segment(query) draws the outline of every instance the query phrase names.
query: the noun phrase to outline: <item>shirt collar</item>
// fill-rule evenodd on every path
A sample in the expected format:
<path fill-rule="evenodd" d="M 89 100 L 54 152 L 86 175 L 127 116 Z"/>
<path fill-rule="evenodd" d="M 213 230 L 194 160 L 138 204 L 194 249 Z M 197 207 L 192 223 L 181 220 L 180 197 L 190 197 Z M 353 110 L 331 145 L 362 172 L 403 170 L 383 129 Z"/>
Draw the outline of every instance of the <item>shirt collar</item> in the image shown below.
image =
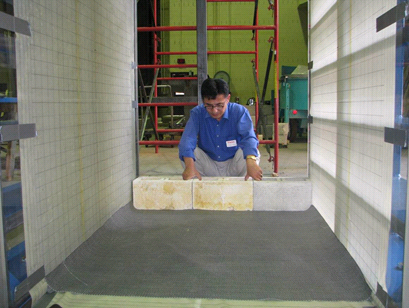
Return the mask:
<path fill-rule="evenodd" d="M 228 117 L 229 113 L 228 111 L 229 109 L 230 102 L 229 102 L 225 111 L 222 117 L 224 119 L 228 120 L 229 116 Z M 204 106 L 204 104 L 201 105 L 204 110 L 205 114 L 205 118 L 212 118 Z"/>

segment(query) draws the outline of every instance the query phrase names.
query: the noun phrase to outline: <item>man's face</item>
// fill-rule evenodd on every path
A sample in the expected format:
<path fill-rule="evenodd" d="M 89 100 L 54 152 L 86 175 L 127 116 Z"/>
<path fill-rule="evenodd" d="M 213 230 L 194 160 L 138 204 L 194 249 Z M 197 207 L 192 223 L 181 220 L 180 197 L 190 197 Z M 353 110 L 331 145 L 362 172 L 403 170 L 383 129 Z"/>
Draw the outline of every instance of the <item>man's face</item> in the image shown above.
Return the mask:
<path fill-rule="evenodd" d="M 230 93 L 227 97 L 222 94 L 218 94 L 215 99 L 211 99 L 205 98 L 203 99 L 204 105 L 204 106 L 211 117 L 219 121 L 222 117 L 224 113 L 227 108 L 227 104 L 229 103 L 230 97 Z"/>

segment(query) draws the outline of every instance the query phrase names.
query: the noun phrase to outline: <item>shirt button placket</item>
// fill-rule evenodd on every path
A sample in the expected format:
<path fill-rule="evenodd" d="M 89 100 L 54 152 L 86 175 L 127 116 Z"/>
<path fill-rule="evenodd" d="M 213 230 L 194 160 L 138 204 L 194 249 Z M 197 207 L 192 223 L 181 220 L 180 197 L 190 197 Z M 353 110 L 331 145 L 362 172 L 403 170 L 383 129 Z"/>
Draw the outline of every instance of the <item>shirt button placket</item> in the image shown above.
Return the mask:
<path fill-rule="evenodd" d="M 216 139 L 217 146 L 216 146 L 218 154 L 218 158 L 219 160 L 221 156 L 219 155 L 220 153 L 220 138 L 219 140 L 220 134 L 220 127 L 219 122 L 216 126 L 216 133 L 217 141 Z"/>

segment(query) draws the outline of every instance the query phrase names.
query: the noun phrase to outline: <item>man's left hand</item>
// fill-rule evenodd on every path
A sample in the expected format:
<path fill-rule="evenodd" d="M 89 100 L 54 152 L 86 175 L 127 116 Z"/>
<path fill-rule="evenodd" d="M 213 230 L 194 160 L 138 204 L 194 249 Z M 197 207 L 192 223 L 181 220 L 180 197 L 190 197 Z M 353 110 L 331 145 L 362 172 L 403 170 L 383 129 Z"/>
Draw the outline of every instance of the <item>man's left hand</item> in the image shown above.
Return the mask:
<path fill-rule="evenodd" d="M 248 180 L 249 178 L 250 177 L 258 181 L 262 180 L 263 175 L 261 169 L 255 160 L 249 159 L 246 160 L 247 169 L 247 173 L 245 177 L 245 180 Z"/>

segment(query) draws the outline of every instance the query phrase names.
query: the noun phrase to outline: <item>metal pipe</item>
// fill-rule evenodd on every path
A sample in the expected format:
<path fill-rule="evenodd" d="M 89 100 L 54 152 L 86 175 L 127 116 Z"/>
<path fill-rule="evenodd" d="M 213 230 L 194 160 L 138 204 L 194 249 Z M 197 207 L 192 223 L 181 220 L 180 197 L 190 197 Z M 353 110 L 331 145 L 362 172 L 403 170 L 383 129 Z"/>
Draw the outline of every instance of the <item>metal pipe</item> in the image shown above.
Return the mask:
<path fill-rule="evenodd" d="M 254 54 L 257 52 L 255 51 L 208 51 L 208 54 Z"/>
<path fill-rule="evenodd" d="M 158 39 L 157 32 L 154 32 L 154 59 L 153 63 L 158 63 L 158 57 L 157 53 L 158 45 Z M 154 25 L 157 26 L 157 0 L 154 0 L 153 2 L 154 20 Z M 154 93 L 156 98 L 157 94 L 157 82 L 154 83 L 155 89 Z M 158 74 L 157 76 L 159 76 Z"/>
<path fill-rule="evenodd" d="M 207 26 L 207 30 L 274 30 L 276 26 L 272 25 L 255 25 L 257 26 L 249 25 L 214 25 L 212 26 Z M 148 32 L 169 31 L 196 31 L 198 27 L 194 26 L 158 26 L 154 27 L 138 27 L 138 32 Z"/>
<path fill-rule="evenodd" d="M 259 144 L 278 144 L 277 140 L 259 140 Z"/>
<path fill-rule="evenodd" d="M 184 68 L 193 67 L 197 67 L 197 65 L 195 64 L 184 64 L 176 65 L 158 64 L 149 64 L 147 65 L 139 65 L 139 68 L 142 69 L 160 68 Z"/>
<path fill-rule="evenodd" d="M 147 104 L 148 104 L 147 108 L 146 108 L 141 130 L 140 134 L 140 138 L 143 138 L 147 122 L 147 119 L 150 114 L 150 107 L 153 105 L 150 105 L 151 101 L 152 101 L 154 92 L 154 88 L 151 88 L 151 89 Z M 156 84 L 156 81 L 159 71 L 157 68 L 155 71 L 155 75 L 153 80 L 153 84 Z M 152 120 L 152 116 L 150 119 Z M 156 127 L 155 128 L 156 130 Z"/>
<path fill-rule="evenodd" d="M 202 0 L 196 0 L 196 22 L 197 30 L 196 34 L 197 42 L 197 77 L 198 77 L 197 81 L 198 87 L 197 91 L 198 95 L 198 105 L 203 104 L 203 100 L 201 94 L 201 87 L 203 82 L 207 79 L 208 73 L 208 59 L 207 52 L 208 48 L 207 39 L 207 3 Z"/>
<path fill-rule="evenodd" d="M 162 31 L 194 31 L 196 30 L 196 26 L 158 26 L 154 27 L 138 27 L 138 32 L 143 32 Z"/>
<path fill-rule="evenodd" d="M 255 51 L 208 51 L 207 54 L 255 54 Z M 156 54 L 161 55 L 194 55 L 198 53 L 194 51 L 188 52 L 184 52 L 178 51 L 180 52 L 159 52 Z"/>
<path fill-rule="evenodd" d="M 140 103 L 137 105 L 141 107 L 158 106 L 162 106 L 166 107 L 171 106 L 197 106 L 197 102 L 182 102 L 166 103 L 161 102 L 163 103 L 156 102 L 158 103 L 153 102 L 151 103 Z"/>
<path fill-rule="evenodd" d="M 172 86 L 168 84 L 156 84 L 156 87 L 157 89 L 162 88 L 167 88 L 169 89 L 169 93 L 172 93 Z M 152 88 L 152 84 L 151 86 L 143 86 L 146 88 Z M 156 78 L 156 80 L 162 80 L 162 78 L 158 78 L 160 77 Z"/>
<path fill-rule="evenodd" d="M 171 92 L 171 85 L 163 84 L 165 85 L 157 85 L 158 88 L 169 88 Z M 148 86 L 143 86 L 146 88 L 152 88 L 152 86 L 150 85 Z M 160 80 L 159 76 L 157 79 L 158 80 Z"/>
<path fill-rule="evenodd" d="M 181 52 L 183 51 L 175 52 L 170 52 L 163 51 L 156 53 L 159 55 L 195 55 L 198 53 L 195 51 L 191 51 Z"/>
<path fill-rule="evenodd" d="M 257 30 L 255 30 L 255 38 L 254 36 L 255 42 L 255 63 L 256 77 L 258 83 L 259 81 L 259 74 L 258 70 L 259 66 L 259 34 Z M 257 124 L 259 120 L 259 97 L 257 94 L 257 97 L 255 107 L 255 120 Z M 258 8 L 256 12 L 256 17 L 255 21 L 256 23 L 256 27 L 258 24 Z"/>
<path fill-rule="evenodd" d="M 159 77 L 158 80 L 197 80 L 197 77 Z"/>
<path fill-rule="evenodd" d="M 274 30 L 275 28 L 275 26 L 271 25 L 258 25 L 258 24 L 254 26 L 250 25 L 223 25 L 207 26 L 208 30 Z"/>
<path fill-rule="evenodd" d="M 157 131 L 158 125 L 158 106 L 155 106 L 154 109 L 155 109 L 154 112 L 154 119 L 155 131 Z M 158 153 L 159 149 L 158 145 L 156 145 L 155 148 L 155 153 Z"/>
<path fill-rule="evenodd" d="M 0 213 L 0 283 L 2 287 L 0 289 L 0 307 L 9 307 L 9 287 L 8 280 L 7 263 L 7 259 L 5 237 L 4 230 L 5 230 L 4 226 L 3 213 Z"/>
<path fill-rule="evenodd" d="M 179 144 L 180 141 L 178 140 L 142 140 L 138 142 L 141 145 L 158 145 L 156 146 L 163 145 L 175 145 Z M 275 140 L 259 140 L 260 144 L 277 144 L 277 141 Z M 169 132 L 171 131 L 169 130 L 168 130 Z M 159 131 L 161 131 L 160 129 Z"/>
<path fill-rule="evenodd" d="M 409 303 L 409 265 L 408 267 L 409 261 L 409 254 L 406 252 L 409 246 L 409 228 L 405 226 L 405 232 L 404 243 L 405 251 L 403 259 L 403 264 L 407 266 L 403 266 L 403 271 L 402 292 L 402 307 L 408 307 Z M 409 198 L 406 198 L 406 223 L 409 219 Z M 409 191 L 409 180 L 407 183 L 407 191 Z M 409 170 L 409 164 L 406 171 L 408 172 Z M 408 159 L 409 157 L 409 152 L 408 154 Z"/>
<path fill-rule="evenodd" d="M 275 43 L 275 52 L 276 50 L 275 59 L 276 80 L 275 91 L 275 98 L 274 102 L 275 106 L 274 119 L 274 124 L 275 128 L 274 135 L 274 141 L 279 139 L 278 128 L 279 106 L 279 67 L 279 11 L 278 0 L 274 0 L 274 22 L 276 26 L 275 29 L 275 37 L 274 35 Z M 278 174 L 279 150 L 279 145 L 277 141 L 274 145 L 274 172 Z"/>
<path fill-rule="evenodd" d="M 134 143 L 135 141 L 135 166 L 136 178 L 139 177 L 139 147 L 138 143 L 139 137 L 139 111 L 137 106 L 134 113 L 135 137 Z M 133 15 L 134 21 L 134 27 L 133 25 L 134 33 L 134 63 L 138 64 L 138 48 L 137 25 L 137 4 L 138 0 L 134 0 L 134 17 Z M 134 70 L 134 99 L 137 105 L 138 103 L 138 70 L 136 67 Z"/>
<path fill-rule="evenodd" d="M 207 2 L 254 2 L 254 0 L 207 0 Z"/>
<path fill-rule="evenodd" d="M 180 141 L 178 140 L 156 140 L 154 141 L 142 140 L 138 142 L 140 143 L 138 144 L 143 145 L 153 145 L 157 146 L 162 145 L 178 145 Z"/>
<path fill-rule="evenodd" d="M 185 130 L 183 129 L 158 129 L 158 132 L 162 133 L 171 132 L 182 132 Z"/>

